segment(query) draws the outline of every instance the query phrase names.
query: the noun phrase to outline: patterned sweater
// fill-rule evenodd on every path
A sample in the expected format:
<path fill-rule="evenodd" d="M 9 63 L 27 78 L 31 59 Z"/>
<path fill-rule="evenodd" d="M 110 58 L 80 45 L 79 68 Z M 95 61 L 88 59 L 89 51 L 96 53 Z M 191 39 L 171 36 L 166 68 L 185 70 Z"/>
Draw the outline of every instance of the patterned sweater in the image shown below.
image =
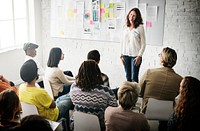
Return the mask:
<path fill-rule="evenodd" d="M 75 110 L 82 112 L 88 113 L 92 114 L 97 115 L 100 121 L 101 129 L 104 130 L 105 130 L 104 116 L 105 109 L 109 106 L 113 106 L 116 107 L 117 105 L 117 101 L 115 95 L 111 89 L 109 89 L 109 87 L 101 85 L 97 85 L 95 89 L 89 92 L 85 92 L 81 91 L 81 89 L 74 84 L 71 87 L 70 96 L 72 101 L 75 106 Z"/>

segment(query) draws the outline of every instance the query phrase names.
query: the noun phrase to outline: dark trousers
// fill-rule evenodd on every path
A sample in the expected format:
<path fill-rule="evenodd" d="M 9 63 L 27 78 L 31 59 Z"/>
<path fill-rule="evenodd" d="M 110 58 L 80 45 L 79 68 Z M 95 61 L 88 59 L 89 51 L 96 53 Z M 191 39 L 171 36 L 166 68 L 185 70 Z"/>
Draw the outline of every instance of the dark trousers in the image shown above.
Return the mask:
<path fill-rule="evenodd" d="M 137 57 L 123 56 L 124 62 L 124 68 L 126 73 L 126 77 L 127 81 L 133 82 L 135 82 L 133 81 L 138 82 L 139 69 L 142 62 L 142 60 L 141 58 L 140 64 L 136 66 L 135 63 L 135 58 Z"/>

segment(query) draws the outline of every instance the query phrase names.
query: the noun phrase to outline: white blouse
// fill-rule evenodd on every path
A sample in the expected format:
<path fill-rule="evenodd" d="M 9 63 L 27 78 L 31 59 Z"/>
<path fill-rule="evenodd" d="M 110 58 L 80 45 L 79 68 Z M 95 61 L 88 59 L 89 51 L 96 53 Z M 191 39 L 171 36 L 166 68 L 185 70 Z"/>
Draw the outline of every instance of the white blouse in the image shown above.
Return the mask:
<path fill-rule="evenodd" d="M 138 56 L 142 56 L 144 52 L 146 45 L 145 34 L 143 25 L 140 25 L 136 28 L 132 28 L 134 29 L 130 30 L 129 27 L 126 27 L 123 31 L 123 35 L 121 41 L 121 55 L 125 55 L 134 57 Z"/>

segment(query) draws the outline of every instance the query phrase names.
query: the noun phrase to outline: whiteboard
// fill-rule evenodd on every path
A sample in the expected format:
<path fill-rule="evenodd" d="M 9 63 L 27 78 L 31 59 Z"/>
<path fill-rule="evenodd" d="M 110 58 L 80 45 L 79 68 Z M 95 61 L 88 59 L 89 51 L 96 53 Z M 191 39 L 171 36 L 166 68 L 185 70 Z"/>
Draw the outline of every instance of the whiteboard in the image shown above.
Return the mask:
<path fill-rule="evenodd" d="M 122 30 L 125 24 L 126 19 L 126 15 L 130 9 L 134 7 L 138 7 L 142 13 L 146 35 L 146 43 L 150 45 L 162 45 L 164 28 L 164 15 L 165 1 L 163 0 L 120 0 L 77 0 L 51 0 L 51 28 L 50 26 L 51 37 L 66 38 L 82 39 L 102 41 L 120 42 L 120 38 Z M 152 17 L 157 18 L 154 20 L 152 20 Z"/>

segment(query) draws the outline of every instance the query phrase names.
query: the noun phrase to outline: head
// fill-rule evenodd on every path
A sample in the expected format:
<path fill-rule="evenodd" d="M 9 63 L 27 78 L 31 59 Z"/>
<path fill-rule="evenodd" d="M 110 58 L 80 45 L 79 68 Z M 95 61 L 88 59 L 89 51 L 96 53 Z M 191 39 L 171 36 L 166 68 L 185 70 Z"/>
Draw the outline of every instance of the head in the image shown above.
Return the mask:
<path fill-rule="evenodd" d="M 92 50 L 88 53 L 87 58 L 89 60 L 93 60 L 97 62 L 95 63 L 99 63 L 100 61 L 100 54 L 98 50 Z"/>
<path fill-rule="evenodd" d="M 1 124 L 6 124 L 10 122 L 8 121 L 14 120 L 14 118 L 19 111 L 20 105 L 19 99 L 16 93 L 14 92 L 16 91 L 10 90 L 5 90 L 1 92 L 0 95 L 0 116 Z"/>
<path fill-rule="evenodd" d="M 165 67 L 173 68 L 176 63 L 177 59 L 177 55 L 175 50 L 168 47 L 164 48 L 163 48 L 162 52 L 158 55 L 160 55 L 160 61 L 161 65 L 163 65 Z"/>
<path fill-rule="evenodd" d="M 20 75 L 21 79 L 25 82 L 30 83 L 34 80 L 36 81 L 38 78 L 38 69 L 36 64 L 35 61 L 34 62 L 31 58 L 30 60 L 27 60 L 22 66 L 20 70 Z"/>
<path fill-rule="evenodd" d="M 90 91 L 95 88 L 97 84 L 101 84 L 103 83 L 101 75 L 101 72 L 99 68 L 97 63 L 93 60 L 86 60 L 88 61 L 84 61 L 81 65 L 79 69 L 78 74 L 76 77 L 77 81 L 77 86 L 79 86 L 80 87 L 82 91 Z"/>
<path fill-rule="evenodd" d="M 129 82 L 127 81 L 126 83 L 125 81 L 119 89 L 117 95 L 118 95 L 118 99 L 119 103 L 124 110 L 131 110 L 134 106 L 135 108 L 135 105 L 138 99 L 139 92 L 139 88 L 137 83 L 135 82 Z"/>
<path fill-rule="evenodd" d="M 64 58 L 64 54 L 62 52 L 61 48 L 57 47 L 55 47 L 50 50 L 48 61 L 47 64 L 48 67 L 58 67 L 58 65 L 61 59 L 62 61 Z"/>
<path fill-rule="evenodd" d="M 31 57 L 35 57 L 36 55 L 36 50 L 38 47 L 38 45 L 33 43 L 24 43 L 23 49 L 25 52 L 25 54 Z"/>
<path fill-rule="evenodd" d="M 196 120 L 198 120 L 200 116 L 200 111 L 199 113 L 200 107 L 200 82 L 199 80 L 195 78 L 190 76 L 187 76 L 183 78 L 180 84 L 180 94 L 177 105 L 176 104 L 175 112 L 176 116 L 178 119 L 179 126 L 182 127 L 187 126 L 187 124 L 185 124 L 189 121 Z"/>
<path fill-rule="evenodd" d="M 127 23 L 126 23 L 128 28 L 129 27 L 131 26 L 131 22 L 132 24 L 133 22 L 136 29 L 140 24 L 143 24 L 143 22 L 141 14 L 139 9 L 137 8 L 132 8 L 129 12 L 126 17 Z"/>
<path fill-rule="evenodd" d="M 14 131 L 16 130 L 16 131 L 20 130 L 18 131 L 53 131 L 49 122 L 43 117 L 39 115 L 30 115 L 25 117 L 21 120 L 20 125 L 16 126 L 14 129 Z"/>

